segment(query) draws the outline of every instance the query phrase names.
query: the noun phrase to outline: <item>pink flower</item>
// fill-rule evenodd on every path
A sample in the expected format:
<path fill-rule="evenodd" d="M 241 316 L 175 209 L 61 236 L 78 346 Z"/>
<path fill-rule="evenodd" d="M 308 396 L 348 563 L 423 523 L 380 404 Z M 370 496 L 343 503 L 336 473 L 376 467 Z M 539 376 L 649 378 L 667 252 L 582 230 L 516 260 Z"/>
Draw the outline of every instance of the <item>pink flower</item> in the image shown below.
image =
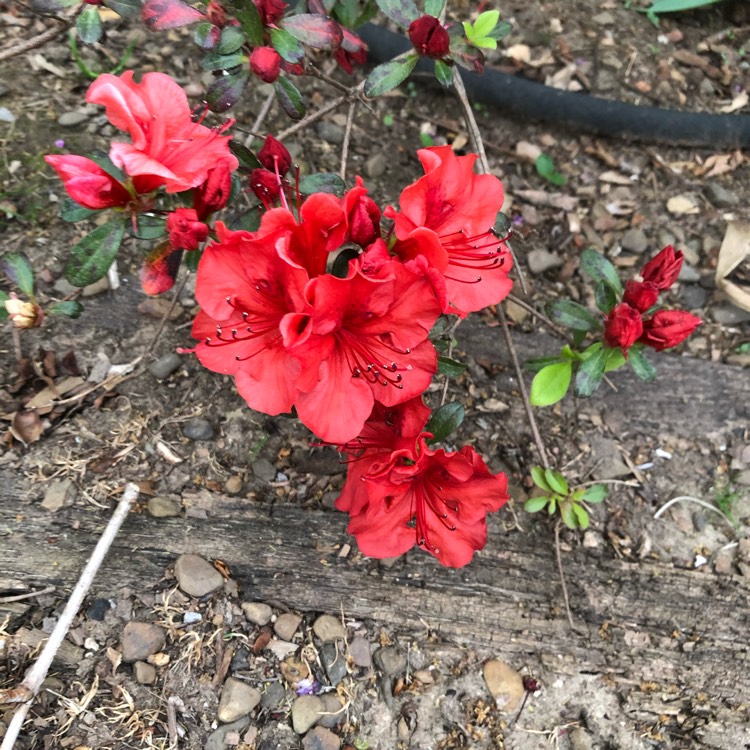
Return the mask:
<path fill-rule="evenodd" d="M 133 199 L 127 189 L 119 182 L 90 159 L 74 155 L 47 155 L 44 160 L 53 167 L 62 181 L 69 196 L 80 205 L 93 210 L 127 206 Z"/>
<path fill-rule="evenodd" d="M 657 286 L 651 282 L 646 281 L 640 282 L 631 278 L 626 284 L 623 301 L 641 313 L 645 312 L 656 303 L 659 295 L 659 290 Z"/>

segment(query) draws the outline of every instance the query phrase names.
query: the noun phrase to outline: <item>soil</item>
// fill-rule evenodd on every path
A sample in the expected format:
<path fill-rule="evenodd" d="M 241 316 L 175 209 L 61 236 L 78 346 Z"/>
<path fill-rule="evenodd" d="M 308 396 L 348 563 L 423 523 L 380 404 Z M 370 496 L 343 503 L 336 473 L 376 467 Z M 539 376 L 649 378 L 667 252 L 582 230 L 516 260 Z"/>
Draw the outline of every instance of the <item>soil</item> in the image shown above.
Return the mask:
<path fill-rule="evenodd" d="M 196 310 L 193 276 L 165 301 L 147 298 L 139 288 L 140 251 L 132 241 L 118 259 L 120 287 L 87 289 L 79 319 L 56 318 L 21 336 L 22 362 L 7 335 L 0 367 L 0 397 L 6 420 L 47 387 L 62 398 L 6 431 L 0 462 L 0 688 L 17 684 L 55 622 L 126 481 L 138 482 L 142 494 L 79 614 L 21 736 L 18 748 L 410 748 L 612 748 L 750 748 L 746 641 L 750 571 L 749 312 L 733 305 L 716 289 L 715 266 L 728 221 L 750 220 L 750 193 L 744 155 L 597 139 L 570 130 L 528 123 L 485 106 L 476 109 L 493 171 L 503 182 L 533 308 L 560 296 L 588 302 L 593 292 L 577 269 L 580 250 L 590 246 L 608 255 L 627 277 L 658 249 L 671 243 L 685 250 L 686 266 L 668 302 L 697 312 L 706 322 L 681 350 L 654 359 L 663 377 L 646 387 L 624 372 L 611 375 L 614 390 L 537 412 L 551 458 L 572 482 L 611 481 L 608 502 L 592 509 L 590 530 L 560 533 L 574 627 L 567 625 L 551 520 L 523 513 L 536 456 L 512 367 L 494 313 L 477 315 L 458 329 L 458 357 L 469 367 L 450 383 L 448 399 L 464 403 L 468 415 L 454 442 L 472 444 L 511 481 L 513 502 L 491 520 L 488 545 L 465 570 L 447 571 L 418 550 L 392 562 L 363 558 L 334 505 L 345 470 L 334 451 L 310 447 L 310 435 L 294 421 L 251 413 L 227 379 L 206 371 L 189 355 L 159 377 L 152 370 L 177 348 L 190 346 L 189 325 Z M 493 63 L 539 81 L 621 100 L 711 113 L 742 104 L 750 83 L 750 19 L 741 1 L 663 18 L 658 28 L 624 2 L 529 2 L 503 7 L 516 24 Z M 62 189 L 42 160 L 44 153 L 103 150 L 114 133 L 98 108 L 84 106 L 85 79 L 60 39 L 2 63 L 0 142 L 0 254 L 24 250 L 33 264 L 42 301 L 68 294 L 62 275 L 68 249 L 89 227 L 57 218 Z M 414 151 L 427 143 L 469 149 L 457 102 L 422 77 L 413 80 L 355 115 L 348 178 L 361 173 L 380 204 L 395 203 L 401 190 L 421 174 Z M 129 68 L 168 72 L 200 99 L 208 82 L 184 30 L 150 35 L 135 25 L 107 18 L 107 54 L 115 59 L 136 40 Z M 287 142 L 303 171 L 338 171 L 345 113 L 336 112 Z M 194 598 L 178 587 L 173 566 L 183 553 L 199 553 L 225 575 L 222 587 Z M 561 343 L 517 305 L 506 306 L 521 359 L 552 353 Z M 128 622 L 158 624 L 166 637 L 146 660 L 156 672 L 121 661 Z M 219 700 L 230 676 L 261 690 L 262 702 L 235 725 L 218 721 Z M 304 690 L 339 701 L 323 728 L 295 733 L 291 708 Z M 1 3 L 5 48 L 49 27 L 14 4 Z M 234 111 L 240 133 L 250 127 L 268 92 L 259 86 Z M 529 153 L 547 153 L 567 182 L 555 187 L 537 173 Z M 338 95 L 328 84 L 310 79 L 302 88 L 311 109 Z M 334 615 L 345 636 L 326 644 L 312 627 L 321 614 Z M 483 674 L 487 662 L 506 662 L 507 673 L 494 700 Z M 272 619 L 261 625 L 247 619 L 242 603 L 268 603 Z M 111 65 L 102 48 L 81 52 L 97 71 Z M 289 124 L 273 109 L 265 127 L 276 134 Z M 277 632 L 288 614 L 301 616 L 291 633 Z M 66 128 L 59 117 L 78 112 L 79 124 Z M 0 737 L 14 710 L 0 710 Z M 44 585 L 53 589 L 21 600 Z"/>

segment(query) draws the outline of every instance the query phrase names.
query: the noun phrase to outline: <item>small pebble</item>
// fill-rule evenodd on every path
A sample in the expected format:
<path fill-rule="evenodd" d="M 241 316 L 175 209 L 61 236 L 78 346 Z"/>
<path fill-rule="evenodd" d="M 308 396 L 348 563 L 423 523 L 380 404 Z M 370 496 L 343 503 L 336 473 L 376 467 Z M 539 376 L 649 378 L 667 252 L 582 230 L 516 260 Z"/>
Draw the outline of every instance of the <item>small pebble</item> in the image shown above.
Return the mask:
<path fill-rule="evenodd" d="M 272 615 L 272 610 L 270 606 L 261 602 L 245 602 L 241 605 L 244 615 L 248 621 L 260 626 L 264 626 L 270 622 Z"/>
<path fill-rule="evenodd" d="M 229 477 L 225 483 L 224 488 L 227 493 L 233 495 L 237 494 L 241 491 L 243 482 L 242 483 L 242 478 L 238 475 L 234 475 Z"/>
<path fill-rule="evenodd" d="M 384 674 L 388 676 L 395 676 L 400 674 L 405 671 L 407 664 L 406 656 L 398 649 L 391 646 L 379 648 L 374 655 L 375 663 Z"/>
<path fill-rule="evenodd" d="M 218 719 L 224 723 L 231 723 L 248 714 L 260 703 L 261 695 L 257 689 L 243 681 L 230 677 L 225 681 L 222 691 L 217 713 Z"/>
<path fill-rule="evenodd" d="M 150 364 L 148 367 L 149 372 L 158 379 L 164 379 L 177 370 L 181 365 L 183 361 L 182 357 L 176 353 L 172 352 L 164 355 Z"/>
<path fill-rule="evenodd" d="M 332 641 L 338 639 L 342 639 L 346 637 L 346 631 L 340 620 L 328 614 L 325 614 L 318 617 L 313 624 L 313 630 L 316 636 L 323 642 Z"/>
<path fill-rule="evenodd" d="M 344 651 L 338 647 L 336 643 L 329 642 L 323 644 L 320 650 L 321 661 L 328 677 L 331 685 L 335 687 L 347 676 L 348 672 Z"/>
<path fill-rule="evenodd" d="M 323 120 L 319 122 L 316 129 L 320 138 L 329 143 L 335 144 L 339 144 L 343 143 L 344 137 L 344 129 L 340 126 L 328 121 Z"/>
<path fill-rule="evenodd" d="M 739 205 L 740 201 L 740 196 L 716 182 L 711 181 L 704 184 L 704 192 L 708 200 L 717 208 L 730 208 Z"/>
<path fill-rule="evenodd" d="M 509 665 L 499 660 L 489 660 L 483 668 L 483 675 L 489 691 L 496 703 L 499 712 L 512 713 L 517 711 L 525 692 L 521 675 Z"/>
<path fill-rule="evenodd" d="M 52 483 L 47 490 L 41 506 L 50 512 L 54 512 L 65 506 L 71 505 L 75 500 L 77 492 L 74 482 L 70 479 L 64 479 Z"/>
<path fill-rule="evenodd" d="M 367 639 L 361 636 L 356 636 L 349 645 L 349 652 L 356 667 L 369 668 L 372 664 L 372 655 L 370 643 Z"/>
<path fill-rule="evenodd" d="M 154 666 L 143 661 L 137 661 L 134 665 L 134 675 L 137 682 L 141 684 L 152 685 L 156 682 L 157 676 L 157 671 Z"/>
<path fill-rule="evenodd" d="M 199 623 L 202 619 L 202 615 L 198 612 L 189 611 L 184 613 L 183 618 L 183 623 L 187 625 L 192 624 Z"/>
<path fill-rule="evenodd" d="M 303 750 L 338 750 L 341 746 L 341 741 L 340 737 L 327 728 L 319 726 L 314 728 L 306 734 L 302 741 L 302 746 Z"/>
<path fill-rule="evenodd" d="M 343 723 L 346 718 L 346 712 L 343 708 L 344 704 L 341 698 L 334 692 L 328 692 L 318 696 L 323 700 L 325 714 L 317 722 L 319 726 L 325 727 L 331 729 Z"/>
<path fill-rule="evenodd" d="M 697 532 L 703 532 L 707 526 L 707 521 L 706 514 L 701 510 L 697 510 L 692 513 L 692 519 L 694 527 Z"/>
<path fill-rule="evenodd" d="M 112 608 L 112 604 L 108 599 L 98 598 L 89 606 L 86 614 L 89 619 L 97 621 L 103 621 L 107 612 Z"/>
<path fill-rule="evenodd" d="M 368 159 L 365 165 L 365 170 L 369 178 L 377 178 L 381 176 L 386 172 L 388 164 L 388 158 L 382 153 L 376 153 Z"/>
<path fill-rule="evenodd" d="M 81 112 L 77 112 L 76 111 L 63 113 L 57 120 L 57 124 L 63 127 L 74 127 L 87 121 L 89 118 L 88 114 Z"/>
<path fill-rule="evenodd" d="M 225 580 L 218 570 L 200 556 L 193 554 L 184 554 L 179 557 L 175 564 L 174 572 L 180 588 L 189 595 L 198 598 L 210 593 L 222 587 Z"/>
<path fill-rule="evenodd" d="M 291 613 L 284 613 L 278 617 L 274 625 L 274 630 L 280 639 L 287 641 L 291 641 L 299 626 L 302 620 L 301 616 Z"/>
<path fill-rule="evenodd" d="M 182 432 L 185 437 L 195 441 L 209 441 L 213 439 L 214 435 L 214 427 L 209 421 L 203 418 L 195 417 L 185 422 L 182 427 Z"/>
<path fill-rule="evenodd" d="M 273 710 L 280 706 L 286 700 L 286 691 L 280 682 L 276 681 L 264 684 L 261 694 L 261 707 Z"/>
<path fill-rule="evenodd" d="M 537 248 L 529 252 L 527 256 L 527 262 L 531 273 L 535 275 L 539 275 L 545 272 L 559 267 L 563 265 L 563 260 L 557 255 L 543 248 Z"/>
<path fill-rule="evenodd" d="M 254 476 L 262 481 L 271 482 L 276 478 L 277 470 L 275 466 L 266 458 L 260 458 L 253 461 L 251 466 Z"/>
<path fill-rule="evenodd" d="M 148 511 L 151 516 L 157 518 L 176 517 L 180 515 L 181 509 L 181 505 L 176 501 L 170 498 L 160 496 L 150 497 L 148 503 Z"/>
<path fill-rule="evenodd" d="M 16 120 L 16 116 L 6 107 L 0 107 L 0 122 L 12 123 Z"/>
<path fill-rule="evenodd" d="M 699 282 L 701 275 L 694 267 L 685 263 L 680 270 L 678 277 L 679 281 L 693 284 Z"/>
<path fill-rule="evenodd" d="M 722 325 L 731 326 L 750 321 L 750 311 L 743 310 L 729 303 L 725 304 L 713 306 L 710 313 L 714 321 Z"/>
<path fill-rule="evenodd" d="M 703 308 L 706 303 L 707 297 L 707 291 L 701 286 L 694 284 L 686 284 L 682 291 L 682 301 L 684 306 L 689 310 L 695 310 Z"/>
<path fill-rule="evenodd" d="M 317 721 L 325 710 L 325 707 L 321 698 L 317 696 L 309 695 L 304 695 L 296 697 L 293 703 L 291 711 L 292 724 L 294 731 L 298 734 L 305 734 Z"/>
<path fill-rule="evenodd" d="M 226 750 L 226 741 L 227 736 L 235 732 L 242 732 L 249 726 L 250 722 L 249 716 L 244 716 L 236 721 L 219 727 L 210 734 L 204 746 L 204 750 Z"/>
<path fill-rule="evenodd" d="M 629 252 L 641 255 L 649 248 L 649 242 L 643 230 L 639 228 L 631 228 L 622 236 L 621 245 L 623 249 Z"/>
<path fill-rule="evenodd" d="M 139 661 L 144 661 L 150 656 L 160 651 L 166 643 L 166 635 L 164 630 L 159 626 L 150 623 L 131 621 L 124 626 L 121 648 L 123 662 L 128 663 Z"/>

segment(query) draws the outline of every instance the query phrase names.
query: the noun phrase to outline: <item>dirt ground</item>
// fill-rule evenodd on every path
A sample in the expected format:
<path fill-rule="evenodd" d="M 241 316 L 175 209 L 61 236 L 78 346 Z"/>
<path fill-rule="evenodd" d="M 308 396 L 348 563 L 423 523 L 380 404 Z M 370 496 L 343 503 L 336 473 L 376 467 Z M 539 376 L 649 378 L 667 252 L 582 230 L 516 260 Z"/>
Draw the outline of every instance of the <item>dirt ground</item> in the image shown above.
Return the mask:
<path fill-rule="evenodd" d="M 4 438 L 0 451 L 0 542 L 9 570 L 0 569 L 0 688 L 17 684 L 62 610 L 77 573 L 65 558 L 85 558 L 128 480 L 142 489 L 132 523 L 141 540 L 94 584 L 19 741 L 18 748 L 355 748 L 359 750 L 479 748 L 599 750 L 750 747 L 746 652 L 723 632 L 747 633 L 750 566 L 750 432 L 746 399 L 733 403 L 726 419 L 679 373 L 697 370 L 746 396 L 750 358 L 750 313 L 733 305 L 716 289 L 715 266 L 728 221 L 750 219 L 748 173 L 743 153 L 638 144 L 515 120 L 512 113 L 476 106 L 493 172 L 502 179 L 530 289 L 526 301 L 536 308 L 561 295 L 587 302 L 593 293 L 577 269 L 579 250 L 590 246 L 607 254 L 626 276 L 667 243 L 683 248 L 687 263 L 668 301 L 699 314 L 706 322 L 682 349 L 660 359 L 671 378 L 646 388 L 617 373 L 612 379 L 619 392 L 577 405 L 572 399 L 538 414 L 553 461 L 572 481 L 611 480 L 610 498 L 593 511 L 590 531 L 561 534 L 574 620 L 589 629 L 569 631 L 555 565 L 553 528 L 545 519 L 525 516 L 522 506 L 531 489 L 530 468 L 538 462 L 496 319 L 488 312 L 458 331 L 458 356 L 469 368 L 450 385 L 449 398 L 466 404 L 468 416 L 455 441 L 474 444 L 494 471 L 507 471 L 514 501 L 491 521 L 488 548 L 454 576 L 416 551 L 395 562 L 363 559 L 334 505 L 345 471 L 334 452 L 309 448 L 310 434 L 289 420 L 251 413 L 225 378 L 203 370 L 191 356 L 174 357 L 175 347 L 190 345 L 189 325 L 196 311 L 193 276 L 167 301 L 147 298 L 139 288 L 139 250 L 129 243 L 118 261 L 121 286 L 98 284 L 84 292 L 85 313 L 77 320 L 55 319 L 20 339 L 25 362 L 18 365 L 10 333 L 0 341 L 0 403 L 5 419 L 49 387 L 63 400 Z M 492 61 L 532 79 L 619 100 L 697 111 L 748 111 L 741 96 L 750 88 L 750 16 L 741 1 L 663 18 L 658 28 L 622 1 L 526 1 L 500 7 L 515 29 Z M 57 218 L 62 189 L 42 155 L 105 149 L 113 132 L 99 108 L 84 105 L 86 80 L 59 39 L 0 65 L 0 253 L 24 250 L 34 265 L 42 299 L 62 298 L 70 291 L 62 277 L 67 250 L 88 228 Z M 382 206 L 420 175 L 415 150 L 426 144 L 467 144 L 458 105 L 426 80 L 416 78 L 355 116 L 348 179 L 360 173 Z M 169 72 L 199 100 L 209 81 L 182 30 L 152 37 L 136 25 L 108 18 L 107 49 L 116 56 L 137 40 L 128 68 Z M 337 171 L 346 113 L 338 111 L 287 142 L 302 171 Z M 673 575 L 683 588 L 669 592 L 675 612 L 703 613 L 705 630 L 659 620 L 653 631 L 613 620 L 618 598 L 633 603 L 633 622 L 648 622 L 648 592 Z M 507 306 L 521 359 L 554 351 L 555 343 L 522 308 Z M 536 581 L 545 602 L 533 604 L 502 566 L 522 563 L 526 547 L 530 563 L 545 557 L 550 580 Z M 20 4 L 0 2 L 6 47 L 47 28 Z M 234 112 L 242 139 L 267 95 L 263 87 L 249 92 Z M 558 187 L 539 176 L 528 156 L 535 146 L 550 156 L 567 181 Z M 434 621 L 459 615 L 449 587 L 472 592 L 461 615 L 463 635 Z M 490 616 L 507 602 L 523 623 L 511 638 Z M 311 109 L 337 94 L 318 80 L 303 86 Z M 219 570 L 219 583 L 192 597 L 189 582 Z M 95 70 L 111 64 L 100 48 L 82 53 Z M 289 124 L 273 110 L 266 126 L 275 134 Z M 691 669 L 692 683 L 682 685 L 669 668 Z M 212 563 L 207 572 L 193 559 L 177 558 L 196 551 Z M 607 642 L 609 627 L 625 629 L 624 640 Z M 700 653 L 713 631 L 717 645 L 709 657 Z M 362 589 L 351 591 L 343 584 L 353 570 Z M 18 598 L 45 583 L 54 589 L 30 598 Z M 0 737 L 13 713 L 0 707 Z M 325 714 L 312 729 L 304 710 Z M 657 389 L 677 393 L 669 409 Z M 263 538 L 247 520 L 263 517 Z M 636 588 L 618 588 L 615 570 Z M 713 606 L 727 618 L 710 625 Z M 529 634 L 549 633 L 549 642 L 533 641 Z M 144 355 L 133 369 L 114 369 Z"/>

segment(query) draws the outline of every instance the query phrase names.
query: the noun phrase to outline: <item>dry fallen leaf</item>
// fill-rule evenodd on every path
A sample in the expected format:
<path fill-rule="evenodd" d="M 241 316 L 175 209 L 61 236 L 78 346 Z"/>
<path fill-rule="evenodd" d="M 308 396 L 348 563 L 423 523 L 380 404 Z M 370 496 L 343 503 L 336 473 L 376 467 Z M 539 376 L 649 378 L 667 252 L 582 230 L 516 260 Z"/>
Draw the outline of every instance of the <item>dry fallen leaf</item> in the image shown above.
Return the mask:
<path fill-rule="evenodd" d="M 10 431 L 14 438 L 27 445 L 39 440 L 44 430 L 43 424 L 36 410 L 17 411 L 12 420 Z"/>
<path fill-rule="evenodd" d="M 718 287 L 729 298 L 732 303 L 743 310 L 750 311 L 750 287 L 742 286 L 728 280 L 729 275 L 750 255 L 750 223 L 737 221 L 729 223 L 718 255 L 715 279 Z"/>
<path fill-rule="evenodd" d="M 744 157 L 741 151 L 739 150 L 734 152 L 726 154 L 718 154 L 712 155 L 706 159 L 698 172 L 699 175 L 708 178 L 731 172 L 735 170 L 744 163 Z"/>
<path fill-rule="evenodd" d="M 529 46 L 524 44 L 517 44 L 509 47 L 505 50 L 505 55 L 509 58 L 517 62 L 524 63 L 528 63 L 530 60 L 531 54 Z"/>
<path fill-rule="evenodd" d="M 516 155 L 531 162 L 536 162 L 537 158 L 543 153 L 540 147 L 532 143 L 525 141 L 520 141 L 516 144 L 515 151 Z"/>
<path fill-rule="evenodd" d="M 728 114 L 741 110 L 748 105 L 749 97 L 747 91 L 742 91 L 728 104 L 719 108 L 719 111 L 723 113 Z"/>
<path fill-rule="evenodd" d="M 669 199 L 666 206 L 669 213 L 677 215 L 682 215 L 697 214 L 700 210 L 695 197 L 687 194 L 682 194 Z"/>
<path fill-rule="evenodd" d="M 599 175 L 598 179 L 603 182 L 613 184 L 630 186 L 634 183 L 629 177 L 614 170 L 610 170 L 604 172 Z"/>
<path fill-rule="evenodd" d="M 540 190 L 519 190 L 514 194 L 519 198 L 532 204 L 540 206 L 548 206 L 554 208 L 561 209 L 567 212 L 571 211 L 578 205 L 578 197 L 567 195 L 558 192 L 552 193 Z"/>

